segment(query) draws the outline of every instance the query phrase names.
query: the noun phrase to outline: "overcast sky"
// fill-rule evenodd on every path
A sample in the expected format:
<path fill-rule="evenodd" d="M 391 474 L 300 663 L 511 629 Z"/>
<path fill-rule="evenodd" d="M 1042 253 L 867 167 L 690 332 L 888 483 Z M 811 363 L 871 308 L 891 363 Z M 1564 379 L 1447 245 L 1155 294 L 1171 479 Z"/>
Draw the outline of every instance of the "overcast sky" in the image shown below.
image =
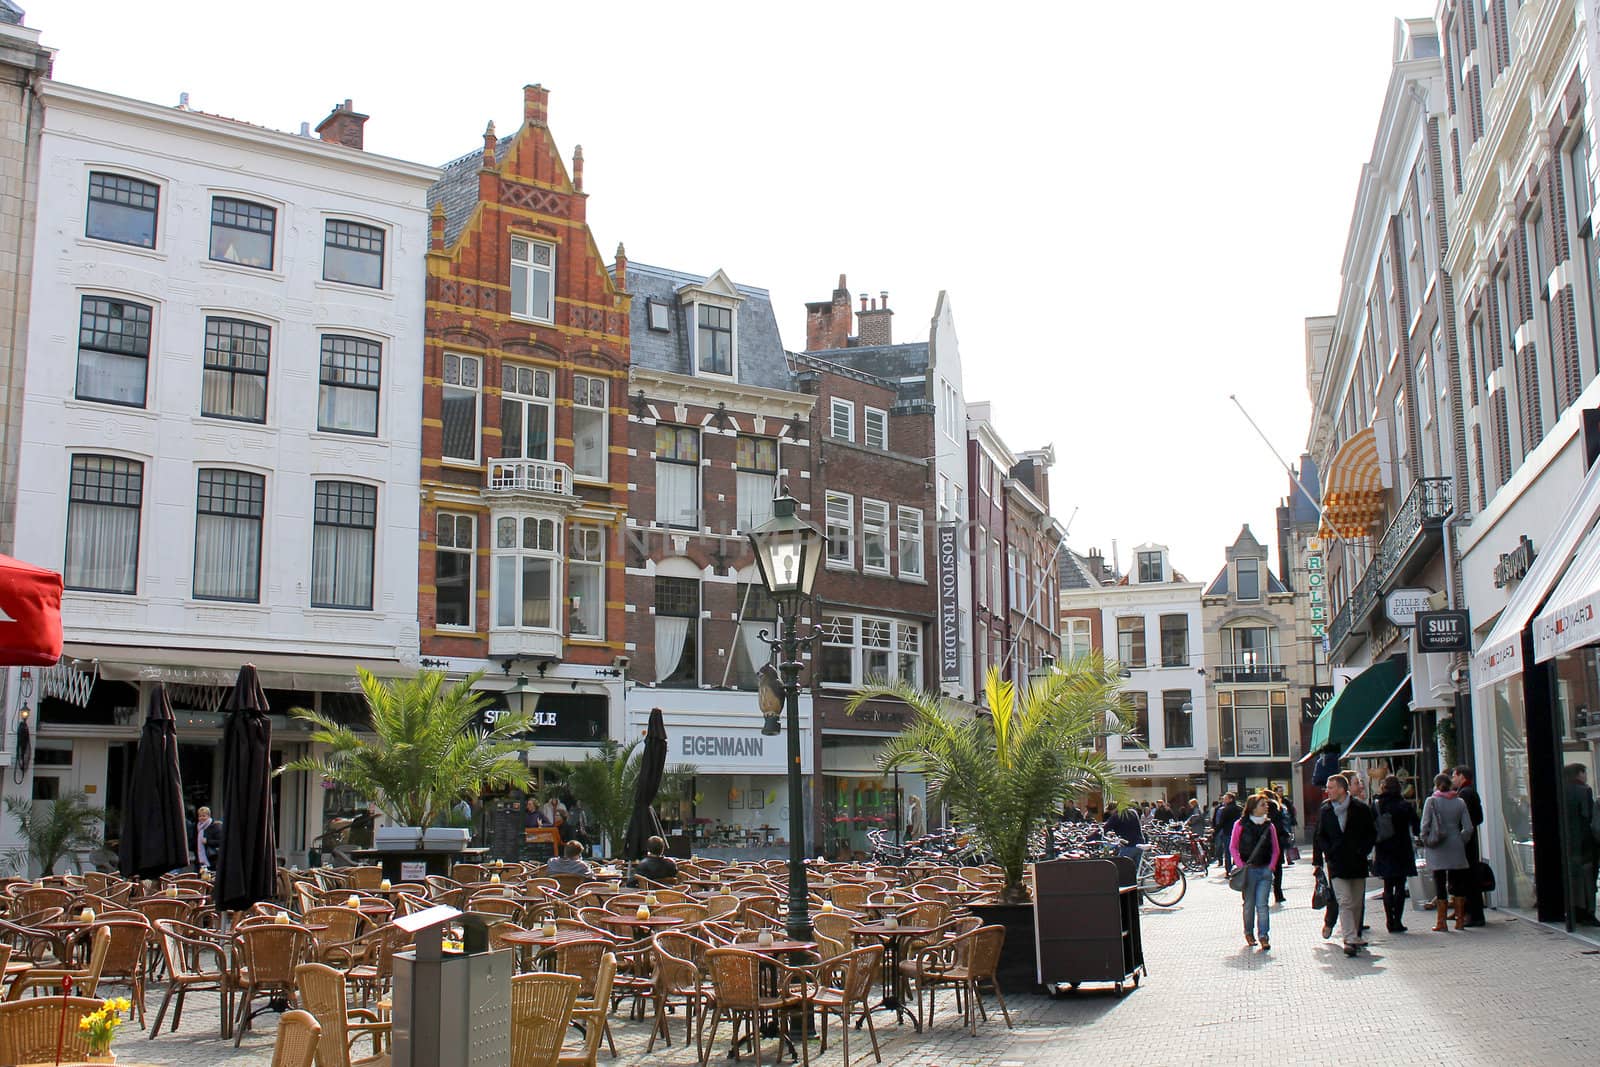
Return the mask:
<path fill-rule="evenodd" d="M 952 297 L 970 400 L 992 399 L 1000 433 L 1017 450 L 1053 443 L 1052 506 L 1079 551 L 1150 541 L 1171 545 L 1174 565 L 1195 580 L 1211 576 L 1243 522 L 1269 544 L 1287 477 L 1227 397 L 1235 391 L 1283 454 L 1294 461 L 1307 433 L 1303 318 L 1333 310 L 1358 171 L 1368 159 L 1389 72 L 1395 16 L 1431 14 L 1378 2 L 951 4 L 548 4 L 459 0 L 446 4 L 20 0 L 56 56 L 58 79 L 163 104 L 188 91 L 193 107 L 293 132 L 348 96 L 367 115 L 366 149 L 435 165 L 478 147 L 488 119 L 505 135 L 521 123 L 521 85 L 538 81 L 551 90 L 550 125 L 565 155 L 584 145 L 590 222 L 604 254 L 625 241 L 631 259 L 705 274 L 721 266 L 738 282 L 771 289 L 786 346 L 804 347 L 804 302 L 828 298 L 842 271 L 854 292 L 889 290 L 897 341 L 924 339 L 939 289 Z"/>

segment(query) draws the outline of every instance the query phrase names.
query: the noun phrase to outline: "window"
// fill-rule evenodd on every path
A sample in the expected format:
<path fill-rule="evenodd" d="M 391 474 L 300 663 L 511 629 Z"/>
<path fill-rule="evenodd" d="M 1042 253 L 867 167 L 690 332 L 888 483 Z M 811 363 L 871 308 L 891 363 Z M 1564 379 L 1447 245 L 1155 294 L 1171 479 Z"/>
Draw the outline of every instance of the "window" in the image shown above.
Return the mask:
<path fill-rule="evenodd" d="M 550 371 L 504 363 L 502 369 L 501 429 L 502 433 L 501 459 L 551 459 L 550 440 L 552 435 L 554 406 L 553 377 Z"/>
<path fill-rule="evenodd" d="M 600 639 L 605 635 L 605 577 L 604 530 L 595 525 L 573 525 L 568 531 L 568 562 L 569 602 L 568 633 L 576 637 Z"/>
<path fill-rule="evenodd" d="M 1122 697 L 1127 709 L 1127 716 L 1132 724 L 1131 729 L 1122 737 L 1125 747 L 1130 744 L 1139 747 L 1148 747 L 1150 734 L 1149 721 L 1149 698 L 1146 692 L 1123 692 Z"/>
<path fill-rule="evenodd" d="M 1281 680 L 1283 666 L 1278 662 L 1276 630 L 1272 627 L 1257 625 L 1243 625 L 1223 628 L 1221 648 L 1224 662 L 1218 667 L 1218 681 L 1224 683 Z"/>
<path fill-rule="evenodd" d="M 1164 581 L 1164 570 L 1162 553 L 1158 551 L 1140 551 L 1138 555 L 1138 580 L 1140 584 L 1157 584 Z"/>
<path fill-rule="evenodd" d="M 152 309 L 145 305 L 86 295 L 81 301 L 77 372 L 75 394 L 78 399 L 141 407 L 145 406 Z"/>
<path fill-rule="evenodd" d="M 202 416 L 260 423 L 265 423 L 271 341 L 271 329 L 264 325 L 233 319 L 207 317 L 205 327 L 204 358 L 202 389 Z"/>
<path fill-rule="evenodd" d="M 889 506 L 884 502 L 862 499 L 862 524 L 863 570 L 882 573 L 889 573 Z"/>
<path fill-rule="evenodd" d="M 854 441 L 853 423 L 854 417 L 854 406 L 848 401 L 835 398 L 830 401 L 830 435 L 835 438 L 846 441 Z"/>
<path fill-rule="evenodd" d="M 265 478 L 259 474 L 223 469 L 201 469 L 198 474 L 193 589 L 194 598 L 258 603 Z"/>
<path fill-rule="evenodd" d="M 699 372 L 731 376 L 734 372 L 733 309 L 704 304 L 697 304 L 697 360 Z"/>
<path fill-rule="evenodd" d="M 551 244 L 514 237 L 511 241 L 511 316 L 553 323 L 555 247 Z"/>
<path fill-rule="evenodd" d="M 735 446 L 737 526 L 740 530 L 749 531 L 770 519 L 773 514 L 773 503 L 778 467 L 778 439 L 740 435 Z"/>
<path fill-rule="evenodd" d="M 870 678 L 897 678 L 913 685 L 922 685 L 921 629 L 918 625 L 870 616 L 833 616 L 823 619 L 822 644 L 816 667 L 818 683 L 825 686 L 860 686 Z"/>
<path fill-rule="evenodd" d="M 1236 736 L 1236 749 L 1238 756 L 1270 756 L 1272 752 L 1271 725 L 1267 690 L 1237 690 L 1232 693 Z"/>
<path fill-rule="evenodd" d="M 608 383 L 605 379 L 583 375 L 574 375 L 573 418 L 574 474 L 581 477 L 603 480 L 607 477 L 608 461 L 607 453 L 608 441 Z"/>
<path fill-rule="evenodd" d="M 382 345 L 364 338 L 336 335 L 323 335 L 321 339 L 321 363 L 318 420 L 318 428 L 322 431 L 373 436 L 377 435 Z"/>
<path fill-rule="evenodd" d="M 1589 172 L 1590 140 L 1580 126 L 1580 132 L 1564 153 L 1569 210 L 1568 233 L 1578 238 L 1573 242 L 1572 257 L 1579 261 L 1574 264 L 1574 293 L 1578 303 L 1577 314 L 1580 321 L 1580 348 L 1583 353 L 1582 378 L 1586 382 L 1594 375 L 1600 351 L 1600 294 L 1596 285 L 1597 258 Z"/>
<path fill-rule="evenodd" d="M 853 564 L 853 499 L 848 495 L 829 491 L 826 495 L 826 516 L 827 562 L 829 566 L 849 566 Z"/>
<path fill-rule="evenodd" d="M 1236 561 L 1237 587 L 1237 599 L 1241 601 L 1259 601 L 1261 596 L 1260 564 L 1258 560 L 1250 559 Z"/>
<path fill-rule="evenodd" d="M 1189 665 L 1188 636 L 1188 616 L 1183 614 L 1165 614 L 1160 617 L 1159 623 L 1161 644 L 1161 661 L 1163 667 L 1181 667 Z"/>
<path fill-rule="evenodd" d="M 880 450 L 887 450 L 888 444 L 887 415 L 886 411 L 866 406 L 863 410 L 863 443 L 869 447 Z"/>
<path fill-rule="evenodd" d="M 653 331 L 662 332 L 669 332 L 671 328 L 671 310 L 668 304 L 652 299 L 647 299 L 648 328 Z"/>
<path fill-rule="evenodd" d="M 1169 690 L 1163 692 L 1163 707 L 1164 745 L 1168 748 L 1190 748 L 1194 746 L 1193 733 L 1193 708 L 1191 691 L 1185 690 L 1177 691 Z"/>
<path fill-rule="evenodd" d="M 269 270 L 273 268 L 276 209 L 265 205 L 227 197 L 214 197 L 212 203 L 210 247 L 210 259 L 255 268 Z"/>
<path fill-rule="evenodd" d="M 370 610 L 373 605 L 373 581 L 375 556 L 376 488 L 358 483 L 323 481 L 315 484 L 311 587 L 311 607 Z"/>
<path fill-rule="evenodd" d="M 436 517 L 436 626 L 471 629 L 476 625 L 473 594 L 476 543 L 474 515 L 439 512 Z"/>
<path fill-rule="evenodd" d="M 667 577 L 657 577 L 656 582 L 656 601 L 655 664 L 658 684 L 672 686 L 696 686 L 699 682 L 698 641 L 700 625 L 700 582 L 694 579 Z"/>
<path fill-rule="evenodd" d="M 1003 553 L 1001 542 L 996 538 L 990 541 L 989 568 L 989 578 L 990 596 L 989 607 L 992 614 L 999 615 L 1003 610 L 1002 569 Z"/>
<path fill-rule="evenodd" d="M 71 458 L 66 550 L 63 577 L 66 589 L 129 594 L 136 592 L 143 465 L 135 461 L 100 455 L 79 455 Z"/>
<path fill-rule="evenodd" d="M 476 463 L 481 436 L 479 422 L 480 415 L 481 361 L 478 357 L 446 353 L 444 357 L 441 411 L 442 433 L 441 454 L 443 458 Z"/>
<path fill-rule="evenodd" d="M 1125 616 L 1117 618 L 1118 644 L 1118 659 L 1122 666 L 1132 668 L 1142 668 L 1145 664 L 1145 619 L 1141 616 Z"/>
<path fill-rule="evenodd" d="M 699 525 L 699 482 L 700 439 L 698 432 L 691 428 L 659 424 L 656 428 L 656 521 L 665 525 L 695 528 Z"/>
<path fill-rule="evenodd" d="M 134 178 L 102 172 L 90 172 L 86 215 L 86 235 L 92 238 L 147 248 L 155 248 L 159 200 L 159 186 Z"/>
<path fill-rule="evenodd" d="M 1063 650 L 1068 663 L 1088 655 L 1092 652 L 1092 627 L 1091 620 L 1084 618 L 1070 618 L 1065 620 L 1064 643 Z"/>
<path fill-rule="evenodd" d="M 493 562 L 494 627 L 550 630 L 556 628 L 556 607 L 559 592 L 560 524 L 556 519 L 536 516 L 501 515 L 496 517 Z"/>
<path fill-rule="evenodd" d="M 331 219 L 326 222 L 323 279 L 331 281 L 382 289 L 385 233 L 381 228 L 353 222 Z"/>
<path fill-rule="evenodd" d="M 919 509 L 899 507 L 897 513 L 899 555 L 898 560 L 900 578 L 921 578 L 924 573 L 923 546 L 923 512 Z"/>
<path fill-rule="evenodd" d="M 754 691 L 757 687 L 757 671 L 774 657 L 770 647 L 761 636 L 763 629 L 771 637 L 776 636 L 778 613 L 776 602 L 760 583 L 739 583 L 738 588 L 739 608 L 732 679 L 737 688 Z"/>

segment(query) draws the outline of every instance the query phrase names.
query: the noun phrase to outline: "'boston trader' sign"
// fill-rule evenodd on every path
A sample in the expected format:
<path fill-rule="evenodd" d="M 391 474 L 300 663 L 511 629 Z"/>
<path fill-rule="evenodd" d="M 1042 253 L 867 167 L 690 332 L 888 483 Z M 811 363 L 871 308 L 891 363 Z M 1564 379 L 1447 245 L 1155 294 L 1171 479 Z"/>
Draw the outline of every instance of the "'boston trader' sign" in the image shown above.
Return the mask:
<path fill-rule="evenodd" d="M 953 523 L 941 523 L 937 528 L 936 546 L 937 588 L 939 600 L 940 678 L 941 682 L 959 682 L 961 677 L 960 632 L 958 571 L 959 558 L 957 525 Z"/>

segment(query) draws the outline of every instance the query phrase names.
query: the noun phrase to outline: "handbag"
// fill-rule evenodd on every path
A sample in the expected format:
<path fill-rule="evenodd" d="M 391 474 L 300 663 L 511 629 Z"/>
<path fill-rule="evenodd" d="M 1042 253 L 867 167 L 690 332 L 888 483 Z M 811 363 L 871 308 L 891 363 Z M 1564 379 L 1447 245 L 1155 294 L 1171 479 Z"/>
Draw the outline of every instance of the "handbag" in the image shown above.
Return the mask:
<path fill-rule="evenodd" d="M 1494 871 L 1487 862 L 1480 861 L 1476 868 L 1478 890 L 1482 893 L 1487 893 L 1495 891 L 1497 885 Z"/>
<path fill-rule="evenodd" d="M 1311 903 L 1312 908 L 1318 910 L 1326 909 L 1332 898 L 1331 886 L 1324 872 L 1319 868 L 1315 875 L 1315 881 Z"/>
<path fill-rule="evenodd" d="M 1263 848 L 1268 843 L 1269 835 L 1276 833 L 1276 829 L 1270 823 L 1263 827 L 1263 832 L 1257 841 L 1245 863 L 1234 870 L 1229 876 L 1228 882 L 1230 889 L 1242 893 L 1246 890 L 1248 882 L 1248 871 L 1250 867 L 1256 865 L 1257 861 L 1263 857 Z"/>
<path fill-rule="evenodd" d="M 1444 835 L 1437 821 L 1437 813 L 1432 804 L 1425 806 L 1424 818 L 1420 837 L 1425 848 L 1437 848 L 1444 842 Z"/>

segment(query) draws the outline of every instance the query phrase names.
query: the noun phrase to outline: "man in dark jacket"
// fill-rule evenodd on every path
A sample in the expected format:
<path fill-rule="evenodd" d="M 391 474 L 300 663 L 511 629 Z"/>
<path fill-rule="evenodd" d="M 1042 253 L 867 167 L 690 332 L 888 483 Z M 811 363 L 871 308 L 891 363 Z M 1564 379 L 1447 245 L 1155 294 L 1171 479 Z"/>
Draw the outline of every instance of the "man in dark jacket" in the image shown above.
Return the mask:
<path fill-rule="evenodd" d="M 1365 942 L 1360 938 L 1369 868 L 1369 856 L 1376 842 L 1376 821 L 1370 806 L 1350 794 L 1348 780 L 1342 775 L 1333 775 L 1326 783 L 1328 798 L 1320 808 L 1314 836 L 1314 865 L 1325 870 L 1339 906 L 1339 923 L 1345 954 L 1353 958 Z"/>
<path fill-rule="evenodd" d="M 1118 850 L 1119 854 L 1137 863 L 1139 859 L 1138 845 L 1145 842 L 1138 810 L 1133 807 L 1120 809 L 1113 801 L 1106 804 L 1107 816 L 1101 828 L 1106 832 L 1114 834 L 1121 838 L 1124 843 Z"/>
<path fill-rule="evenodd" d="M 1232 792 L 1223 795 L 1222 804 L 1217 810 L 1213 818 L 1213 848 L 1226 874 L 1231 874 L 1233 865 L 1229 845 L 1233 828 L 1241 816 L 1241 810 Z"/>
<path fill-rule="evenodd" d="M 1481 799 L 1475 788 L 1475 780 L 1472 769 L 1465 765 L 1455 767 L 1452 773 L 1453 783 L 1459 798 L 1465 802 L 1475 831 L 1466 842 L 1468 869 L 1467 887 L 1471 890 L 1465 897 L 1467 917 L 1464 925 L 1470 927 L 1480 927 L 1485 925 L 1483 894 L 1480 887 L 1478 869 L 1481 861 L 1480 840 L 1484 814 Z"/>

